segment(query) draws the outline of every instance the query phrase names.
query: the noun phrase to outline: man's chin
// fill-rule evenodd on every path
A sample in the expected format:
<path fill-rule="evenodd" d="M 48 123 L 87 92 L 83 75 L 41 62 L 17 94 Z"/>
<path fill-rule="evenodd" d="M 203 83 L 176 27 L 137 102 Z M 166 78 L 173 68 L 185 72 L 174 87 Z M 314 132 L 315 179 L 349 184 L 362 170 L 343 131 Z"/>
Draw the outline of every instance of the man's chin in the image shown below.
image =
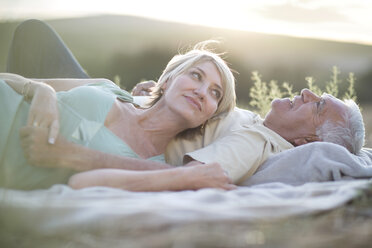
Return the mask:
<path fill-rule="evenodd" d="M 264 117 L 264 123 L 263 121 L 264 125 L 266 120 L 267 122 L 273 114 L 272 111 L 272 109 L 270 109 L 266 114 Z"/>

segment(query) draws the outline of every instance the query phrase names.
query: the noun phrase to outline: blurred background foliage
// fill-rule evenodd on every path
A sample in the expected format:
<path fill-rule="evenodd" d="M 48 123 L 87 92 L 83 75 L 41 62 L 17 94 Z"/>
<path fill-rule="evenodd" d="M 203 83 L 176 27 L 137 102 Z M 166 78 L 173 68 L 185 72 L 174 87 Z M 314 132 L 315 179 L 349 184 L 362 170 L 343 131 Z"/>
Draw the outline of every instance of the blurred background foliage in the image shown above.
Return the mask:
<path fill-rule="evenodd" d="M 219 39 L 223 42 L 218 48 L 217 52 L 225 52 L 224 56 L 231 68 L 236 71 L 238 104 L 247 106 L 251 100 L 249 92 L 254 83 L 251 72 L 256 71 L 260 74 L 263 81 L 275 80 L 280 86 L 285 82 L 293 86 L 293 92 L 298 92 L 308 85 L 308 76 L 320 89 L 325 89 L 327 82 L 331 80 L 333 65 L 338 67 L 339 91 L 345 91 L 349 85 L 347 81 L 350 72 L 354 73 L 356 81 L 355 87 L 360 103 L 368 103 L 372 101 L 370 86 L 372 79 L 372 46 L 348 43 L 270 35 L 248 32 L 164 22 L 143 18 L 127 16 L 98 16 L 82 18 L 53 20 L 46 21 L 56 30 L 91 77 L 101 77 L 120 80 L 121 86 L 130 91 L 135 84 L 143 80 L 156 80 L 171 57 L 180 51 L 185 51 L 197 42 L 209 39 Z M 17 23 L 3 21 L 0 25 L 0 71 L 5 71 L 7 54 L 13 33 Z"/>
<path fill-rule="evenodd" d="M 259 113 L 262 117 L 266 115 L 271 108 L 271 103 L 274 99 L 286 97 L 292 99 L 301 92 L 293 91 L 293 85 L 284 81 L 280 86 L 276 80 L 272 80 L 268 83 L 263 81 L 261 75 L 256 71 L 254 71 L 251 78 L 253 82 L 253 85 L 250 89 L 250 94 L 251 100 L 247 108 L 255 110 L 255 112 Z M 348 85 L 342 92 L 340 89 L 340 83 L 343 81 L 338 77 L 341 73 L 337 67 L 333 66 L 329 81 L 326 82 L 323 89 L 316 83 L 313 77 L 306 77 L 307 84 L 306 87 L 316 94 L 320 96 L 324 93 L 330 94 L 341 99 L 352 99 L 358 103 L 355 88 L 355 78 L 353 73 L 349 73 L 347 80 Z"/>
<path fill-rule="evenodd" d="M 169 60 L 177 53 L 189 49 L 198 42 L 209 39 L 219 39 L 222 43 L 216 48 L 216 52 L 224 53 L 224 58 L 235 72 L 238 106 L 258 110 L 263 114 L 267 111 L 268 103 L 277 93 L 282 97 L 290 96 L 305 87 L 309 87 L 315 90 L 334 92 L 336 86 L 340 97 L 350 91 L 351 80 L 355 88 L 358 101 L 362 106 L 367 132 L 367 145 L 372 146 L 372 125 L 368 125 L 372 120 L 372 93 L 371 89 L 372 75 L 372 46 L 368 45 L 265 34 L 167 22 L 131 16 L 116 16 L 110 15 L 78 18 L 46 20 L 58 33 L 90 76 L 108 78 L 116 82 L 120 82 L 121 87 L 130 91 L 136 83 L 145 80 L 157 80 Z M 5 71 L 7 56 L 13 33 L 20 21 L 1 21 L 0 26 L 0 71 Z M 265 90 L 261 87 L 268 87 L 266 99 L 257 94 L 257 89 Z M 257 106 L 257 98 L 262 102 Z"/>

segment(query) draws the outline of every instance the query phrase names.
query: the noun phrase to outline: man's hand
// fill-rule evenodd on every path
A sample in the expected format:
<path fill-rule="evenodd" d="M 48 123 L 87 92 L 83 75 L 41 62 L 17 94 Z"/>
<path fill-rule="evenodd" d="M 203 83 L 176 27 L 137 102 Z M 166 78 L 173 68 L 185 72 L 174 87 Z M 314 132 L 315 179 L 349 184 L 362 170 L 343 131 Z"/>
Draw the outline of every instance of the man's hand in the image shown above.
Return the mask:
<path fill-rule="evenodd" d="M 203 164 L 197 161 L 192 161 L 185 165 L 189 169 L 191 174 L 187 180 L 194 189 L 209 188 L 220 188 L 226 190 L 230 190 L 238 188 L 233 184 L 231 180 L 226 173 L 218 163 Z"/>
<path fill-rule="evenodd" d="M 134 96 L 150 96 L 150 94 L 152 90 L 153 86 L 154 88 L 156 84 L 156 82 L 151 80 L 152 81 L 145 81 L 137 84 L 133 89 L 131 93 Z"/>

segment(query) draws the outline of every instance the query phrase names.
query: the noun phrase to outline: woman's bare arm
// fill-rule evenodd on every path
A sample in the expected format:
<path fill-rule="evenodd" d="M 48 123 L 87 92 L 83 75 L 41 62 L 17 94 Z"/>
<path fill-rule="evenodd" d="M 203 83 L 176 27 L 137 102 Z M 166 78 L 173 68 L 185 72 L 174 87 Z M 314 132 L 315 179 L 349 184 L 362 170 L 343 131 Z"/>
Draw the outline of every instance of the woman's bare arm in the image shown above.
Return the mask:
<path fill-rule="evenodd" d="M 98 83 L 102 82 L 110 84 L 114 84 L 113 82 L 107 79 L 102 78 L 86 79 L 79 79 L 67 78 L 59 79 L 55 78 L 57 79 L 34 79 L 35 81 L 39 81 L 49 85 L 55 89 L 55 91 L 67 91 L 71 89 L 76 87 L 81 86 L 92 83 Z"/>
<path fill-rule="evenodd" d="M 0 79 L 2 79 L 15 91 L 19 94 L 23 96 L 25 100 L 30 100 L 30 105 L 28 117 L 26 125 L 31 126 L 35 126 L 44 127 L 49 129 L 49 134 L 47 139 L 50 144 L 53 144 L 59 132 L 59 119 L 57 103 L 57 98 L 55 90 L 50 86 L 44 83 L 25 78 L 21 76 L 16 74 L 6 73 L 0 73 Z"/>
<path fill-rule="evenodd" d="M 115 84 L 113 82 L 107 79 L 102 78 L 88 79 L 79 79 L 69 78 L 57 79 L 59 78 L 53 79 L 30 79 L 16 74 L 8 73 L 0 73 L 0 78 L 6 81 L 16 92 L 20 94 L 24 93 L 25 89 L 26 89 L 29 97 L 32 97 L 35 91 L 38 87 L 45 86 L 50 86 L 56 91 L 67 91 L 73 88 L 91 83 L 97 83 L 102 82 L 111 84 Z M 28 84 L 26 88 L 25 87 L 26 84 Z"/>
<path fill-rule="evenodd" d="M 68 168 L 83 172 L 74 175 L 70 180 L 70 186 L 74 188 L 81 188 L 93 186 L 104 186 L 120 188 L 135 191 L 152 191 L 175 190 L 191 190 L 203 188 L 214 188 L 231 189 L 235 188 L 228 177 L 219 164 L 215 163 L 209 164 L 205 164 L 195 161 L 189 163 L 190 166 L 176 167 L 164 163 L 109 154 L 87 148 L 83 146 L 69 142 L 60 136 L 56 140 L 55 144 L 51 145 L 45 142 L 47 134 L 47 129 L 38 127 L 23 127 L 20 132 L 21 142 L 25 156 L 32 165 L 36 166 L 47 167 Z"/>
<path fill-rule="evenodd" d="M 203 188 L 211 188 L 234 189 L 235 187 L 220 165 L 216 163 L 207 164 L 203 164 L 197 161 L 190 162 L 188 166 L 174 167 L 165 163 L 141 159 L 137 159 L 109 154 L 87 148 L 83 146 L 66 141 L 63 137 L 58 137 L 54 145 L 51 145 L 45 142 L 45 136 L 48 134 L 44 128 L 30 127 L 25 127 L 21 129 L 21 140 L 25 156 L 32 165 L 44 167 L 70 168 L 82 172 L 75 175 L 70 179 L 70 186 L 74 188 L 81 188 L 93 186 L 104 186 L 120 188 L 135 191 L 152 191 L 175 190 L 191 190 Z"/>
<path fill-rule="evenodd" d="M 84 171 L 102 168 L 112 168 L 132 170 L 157 170 L 167 168 L 172 168 L 172 166 L 164 163 L 148 160 L 138 159 L 110 154 L 88 148 L 65 140 L 62 136 L 58 136 L 54 144 L 51 145 L 46 142 L 48 134 L 48 130 L 45 128 L 28 126 L 21 128 L 20 133 L 21 142 L 24 153 L 29 163 L 35 166 L 44 167 L 69 168 L 79 171 Z"/>
<path fill-rule="evenodd" d="M 30 79 L 21 76 L 16 74 L 8 73 L 0 73 L 0 79 L 2 79 L 19 94 L 29 98 L 33 97 L 37 90 L 47 88 L 53 89 L 51 87 L 46 84 Z"/>
<path fill-rule="evenodd" d="M 236 186 L 232 184 L 230 180 L 219 164 L 215 163 L 209 164 L 201 164 L 196 161 L 193 166 L 178 167 L 170 169 L 153 171 L 132 171 L 112 169 L 102 169 L 89 171 L 76 174 L 71 177 L 69 181 L 69 186 L 76 189 L 95 186 L 104 186 L 118 188 L 133 191 L 168 191 L 191 190 L 195 190 L 203 188 L 220 188 L 226 190 L 236 189 Z"/>

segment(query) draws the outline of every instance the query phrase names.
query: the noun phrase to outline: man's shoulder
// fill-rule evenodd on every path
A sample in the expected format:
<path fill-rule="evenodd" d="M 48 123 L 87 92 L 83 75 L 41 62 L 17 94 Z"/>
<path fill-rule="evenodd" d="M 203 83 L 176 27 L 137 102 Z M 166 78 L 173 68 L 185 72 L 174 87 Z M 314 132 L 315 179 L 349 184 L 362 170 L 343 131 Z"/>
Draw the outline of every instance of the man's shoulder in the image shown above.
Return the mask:
<path fill-rule="evenodd" d="M 261 118 L 257 114 L 245 109 L 237 108 L 237 106 L 234 110 L 228 113 L 222 117 L 212 122 L 211 121 L 212 126 L 223 125 L 229 126 L 238 124 L 238 125 L 254 123 L 257 118 Z"/>

